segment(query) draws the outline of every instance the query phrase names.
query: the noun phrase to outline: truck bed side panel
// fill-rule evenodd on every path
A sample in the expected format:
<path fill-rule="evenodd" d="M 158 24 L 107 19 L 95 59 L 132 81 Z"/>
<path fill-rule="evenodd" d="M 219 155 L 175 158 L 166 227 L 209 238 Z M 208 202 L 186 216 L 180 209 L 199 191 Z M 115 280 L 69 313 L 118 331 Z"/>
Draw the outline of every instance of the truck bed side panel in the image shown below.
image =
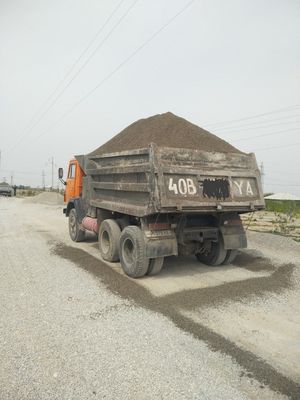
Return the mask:
<path fill-rule="evenodd" d="M 85 163 L 85 171 L 87 175 L 91 177 L 90 184 L 90 202 L 93 206 L 127 214 L 138 216 L 142 216 L 155 212 L 152 208 L 151 194 L 155 191 L 154 183 L 150 180 L 151 170 L 151 165 L 149 157 L 149 149 L 141 149 L 128 152 L 122 152 L 90 157 Z"/>

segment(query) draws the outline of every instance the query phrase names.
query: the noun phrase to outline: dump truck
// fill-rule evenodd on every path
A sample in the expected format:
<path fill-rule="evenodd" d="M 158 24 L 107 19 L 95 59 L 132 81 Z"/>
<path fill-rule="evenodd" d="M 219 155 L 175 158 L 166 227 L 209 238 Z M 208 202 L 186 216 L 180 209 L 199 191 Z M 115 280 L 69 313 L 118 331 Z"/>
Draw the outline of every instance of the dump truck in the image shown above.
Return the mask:
<path fill-rule="evenodd" d="M 69 221 L 69 233 L 72 240 L 76 242 L 83 241 L 88 230 L 98 235 L 99 250 L 103 259 L 110 262 L 120 261 L 122 268 L 127 275 L 134 278 L 157 274 L 161 271 L 165 256 L 194 255 L 200 262 L 210 266 L 219 266 L 232 263 L 237 254 L 238 250 L 247 246 L 246 234 L 239 214 L 264 209 L 264 201 L 259 170 L 254 153 L 231 152 L 209 151 L 199 149 L 173 147 L 170 140 L 170 147 L 152 142 L 143 148 L 125 149 L 115 152 L 100 151 L 76 156 L 69 163 L 66 181 L 63 180 L 63 169 L 59 168 L 59 177 L 66 186 L 64 198 L 66 205 L 64 212 Z M 122 139 L 117 138 L 117 144 Z"/>
<path fill-rule="evenodd" d="M 0 182 L 0 195 L 3 196 L 11 197 L 14 196 L 14 190 L 12 186 L 11 186 L 6 182 Z"/>

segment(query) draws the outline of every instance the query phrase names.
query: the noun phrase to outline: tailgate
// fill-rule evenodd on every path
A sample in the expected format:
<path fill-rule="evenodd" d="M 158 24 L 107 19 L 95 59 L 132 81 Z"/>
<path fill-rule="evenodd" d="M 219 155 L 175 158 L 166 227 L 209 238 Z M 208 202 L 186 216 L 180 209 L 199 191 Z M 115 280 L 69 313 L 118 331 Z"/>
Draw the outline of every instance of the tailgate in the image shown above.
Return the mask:
<path fill-rule="evenodd" d="M 234 153 L 211 153 L 195 150 L 161 148 L 157 148 L 158 184 L 160 195 L 160 203 L 162 208 L 166 208 L 182 210 L 212 209 L 223 210 L 229 209 L 240 211 L 246 211 L 264 208 L 264 202 L 259 171 L 257 165 L 254 154 Z"/>

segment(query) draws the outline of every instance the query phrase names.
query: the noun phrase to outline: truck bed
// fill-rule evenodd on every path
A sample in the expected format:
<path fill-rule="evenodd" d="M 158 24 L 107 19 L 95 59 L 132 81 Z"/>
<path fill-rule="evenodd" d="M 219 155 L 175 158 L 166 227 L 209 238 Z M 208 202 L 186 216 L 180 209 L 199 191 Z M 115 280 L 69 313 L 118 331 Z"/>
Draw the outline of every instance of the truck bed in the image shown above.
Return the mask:
<path fill-rule="evenodd" d="M 99 155 L 75 156 L 85 173 L 83 197 L 92 206 L 140 217 L 157 213 L 205 213 L 234 211 L 242 213 L 265 208 L 259 171 L 254 154 L 208 152 L 200 150 L 182 149 L 166 147 L 159 147 L 152 144 L 147 148 Z"/>

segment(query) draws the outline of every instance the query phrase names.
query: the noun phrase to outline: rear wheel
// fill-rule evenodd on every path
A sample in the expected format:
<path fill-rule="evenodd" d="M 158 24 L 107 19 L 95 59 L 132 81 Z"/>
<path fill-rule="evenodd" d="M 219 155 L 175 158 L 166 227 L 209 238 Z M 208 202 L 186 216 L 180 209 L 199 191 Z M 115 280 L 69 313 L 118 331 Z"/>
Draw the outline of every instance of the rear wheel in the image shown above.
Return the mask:
<path fill-rule="evenodd" d="M 70 210 L 69 217 L 69 233 L 72 240 L 76 242 L 80 242 L 84 240 L 85 238 L 85 231 L 81 230 L 76 211 L 75 207 Z"/>
<path fill-rule="evenodd" d="M 230 249 L 229 251 L 228 249 L 224 260 L 222 264 L 225 265 L 231 264 L 235 259 L 238 253 L 238 250 L 234 249 Z"/>
<path fill-rule="evenodd" d="M 222 264 L 226 258 L 227 252 L 224 248 L 224 244 L 223 239 L 220 235 L 219 238 L 218 242 L 213 242 L 212 241 L 210 250 L 203 253 L 196 254 L 197 259 L 201 262 L 207 265 L 212 266 L 218 266 Z"/>
<path fill-rule="evenodd" d="M 164 261 L 164 257 L 157 257 L 159 258 L 154 258 L 150 259 L 149 265 L 147 273 L 147 275 L 152 276 L 157 275 L 161 270 L 163 266 Z"/>
<path fill-rule="evenodd" d="M 134 278 L 138 278 L 144 276 L 147 272 L 149 264 L 149 259 L 146 255 L 146 250 L 144 238 L 144 235 L 140 228 L 136 226 L 127 226 L 122 232 L 120 238 L 119 252 L 121 265 L 125 273 L 129 276 Z"/>
<path fill-rule="evenodd" d="M 114 262 L 119 260 L 119 249 L 118 249 L 121 232 L 121 230 L 118 224 L 115 220 L 111 219 L 105 219 L 101 224 L 99 229 L 98 238 L 99 249 L 103 259 L 110 262 Z"/>

